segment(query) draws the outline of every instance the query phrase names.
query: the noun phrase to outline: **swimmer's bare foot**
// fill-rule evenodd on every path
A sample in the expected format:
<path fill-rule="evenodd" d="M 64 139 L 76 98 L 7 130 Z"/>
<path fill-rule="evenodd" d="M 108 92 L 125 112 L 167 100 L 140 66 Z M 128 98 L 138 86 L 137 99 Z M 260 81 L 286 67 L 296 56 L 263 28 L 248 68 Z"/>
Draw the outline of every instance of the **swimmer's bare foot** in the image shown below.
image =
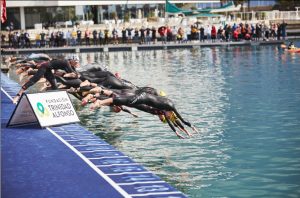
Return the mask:
<path fill-rule="evenodd" d="M 193 126 L 191 127 L 194 132 L 199 133 L 199 132 L 195 126 Z"/>

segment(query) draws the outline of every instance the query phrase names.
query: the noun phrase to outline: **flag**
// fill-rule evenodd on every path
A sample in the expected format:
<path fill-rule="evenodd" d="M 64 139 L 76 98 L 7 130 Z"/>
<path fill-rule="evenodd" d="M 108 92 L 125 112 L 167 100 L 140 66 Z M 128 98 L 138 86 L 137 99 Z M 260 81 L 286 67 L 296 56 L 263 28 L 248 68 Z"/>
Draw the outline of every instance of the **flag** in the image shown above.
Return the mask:
<path fill-rule="evenodd" d="M 1 0 L 1 23 L 3 23 L 7 20 L 6 5 L 6 0 Z"/>

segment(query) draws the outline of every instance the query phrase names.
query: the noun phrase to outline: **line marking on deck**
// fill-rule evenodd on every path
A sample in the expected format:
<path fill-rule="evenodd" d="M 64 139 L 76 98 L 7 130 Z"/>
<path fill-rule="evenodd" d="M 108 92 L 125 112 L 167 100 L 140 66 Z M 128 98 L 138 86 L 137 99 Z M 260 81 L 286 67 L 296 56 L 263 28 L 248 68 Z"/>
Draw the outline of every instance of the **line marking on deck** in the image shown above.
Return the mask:
<path fill-rule="evenodd" d="M 69 142 L 78 141 L 92 141 L 99 140 L 95 138 L 93 139 L 70 139 L 64 140 Z"/>
<path fill-rule="evenodd" d="M 94 150 L 90 151 L 79 151 L 82 153 L 86 153 L 99 152 L 106 152 L 110 151 L 108 152 L 117 151 L 115 150 Z"/>
<path fill-rule="evenodd" d="M 90 146 L 101 146 L 110 145 L 106 143 L 107 144 L 92 144 L 78 145 L 72 145 L 73 147 L 77 147 Z M 77 141 L 78 141 L 78 140 L 77 139 Z"/>
<path fill-rule="evenodd" d="M 173 194 L 171 195 L 176 194 L 181 194 L 182 196 L 182 193 L 178 191 L 174 192 L 175 191 L 171 192 L 163 192 L 153 193 L 139 194 L 130 194 L 130 196 L 141 196 L 156 195 L 167 195 L 165 194 L 169 195 L 167 194 Z"/>
<path fill-rule="evenodd" d="M 162 181 L 149 181 L 139 182 L 125 183 L 116 183 L 119 185 L 128 185 L 143 184 L 148 184 L 161 183 L 165 183 L 167 182 L 160 180 Z"/>
<path fill-rule="evenodd" d="M 98 167 L 105 167 L 118 166 L 123 166 L 121 165 L 125 166 L 138 165 L 140 164 L 134 163 L 130 163 L 128 164 L 117 164 L 103 165 L 95 165 Z"/>
<path fill-rule="evenodd" d="M 115 159 L 122 158 L 127 158 L 131 159 L 127 156 L 106 156 L 104 157 L 89 158 L 86 158 L 90 160 L 91 158 L 91 160 L 104 159 L 113 159 L 117 158 Z"/>
<path fill-rule="evenodd" d="M 5 93 L 7 97 L 13 101 L 13 99 L 1 86 L 1 90 Z"/>
<path fill-rule="evenodd" d="M 129 172 L 115 173 L 105 174 L 110 176 L 113 175 L 119 175 L 132 174 L 142 174 L 149 173 L 147 174 L 151 173 L 152 175 L 152 173 L 148 171 L 143 171 L 145 172 Z"/>

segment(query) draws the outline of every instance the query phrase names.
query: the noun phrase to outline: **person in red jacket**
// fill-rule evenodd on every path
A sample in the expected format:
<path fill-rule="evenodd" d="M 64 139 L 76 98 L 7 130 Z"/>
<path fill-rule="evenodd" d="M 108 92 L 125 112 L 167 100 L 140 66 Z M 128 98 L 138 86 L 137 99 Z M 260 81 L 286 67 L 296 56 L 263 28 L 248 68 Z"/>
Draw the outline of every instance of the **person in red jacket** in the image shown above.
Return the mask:
<path fill-rule="evenodd" d="M 213 24 L 211 32 L 211 36 L 212 42 L 215 42 L 217 33 L 216 28 Z"/>
<path fill-rule="evenodd" d="M 233 39 L 236 41 L 238 41 L 238 33 L 239 35 L 237 28 L 235 31 L 234 29 L 233 35 Z"/>

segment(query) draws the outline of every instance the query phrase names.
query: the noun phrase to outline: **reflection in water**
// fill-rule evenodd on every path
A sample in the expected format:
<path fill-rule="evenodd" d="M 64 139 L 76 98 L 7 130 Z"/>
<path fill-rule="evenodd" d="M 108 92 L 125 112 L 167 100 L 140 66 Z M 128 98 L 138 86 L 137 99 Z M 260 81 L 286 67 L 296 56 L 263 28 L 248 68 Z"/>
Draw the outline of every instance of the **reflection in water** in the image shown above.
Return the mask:
<path fill-rule="evenodd" d="M 241 47 L 229 47 L 225 47 L 196 49 L 188 50 L 124 52 L 112 53 L 84 53 L 80 54 L 83 66 L 90 61 L 106 67 L 113 72 L 119 72 L 123 78 L 127 79 L 140 86 L 151 86 L 166 92 L 169 98 L 173 100 L 179 112 L 187 119 L 197 126 L 200 132 L 191 139 L 178 140 L 168 126 L 163 124 L 154 116 L 132 109 L 140 116 L 136 118 L 122 112 L 117 114 L 110 112 L 109 108 L 102 108 L 96 111 L 92 111 L 87 107 L 83 108 L 75 98 L 73 100 L 82 124 L 94 133 L 107 141 L 129 156 L 166 180 L 191 197 L 233 197 L 237 196 L 252 197 L 267 195 L 279 197 L 299 195 L 299 173 L 300 155 L 299 150 L 300 138 L 299 134 L 300 122 L 300 114 L 298 110 L 300 98 L 300 79 L 299 56 L 289 54 L 271 46 Z M 15 75 L 10 75 L 15 79 Z"/>

